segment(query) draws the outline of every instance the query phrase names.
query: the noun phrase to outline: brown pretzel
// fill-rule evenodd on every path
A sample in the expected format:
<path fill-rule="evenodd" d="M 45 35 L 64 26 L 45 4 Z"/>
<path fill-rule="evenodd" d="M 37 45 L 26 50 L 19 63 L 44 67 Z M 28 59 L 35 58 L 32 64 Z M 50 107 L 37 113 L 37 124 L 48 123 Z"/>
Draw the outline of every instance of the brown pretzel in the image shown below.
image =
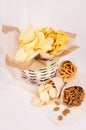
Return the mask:
<path fill-rule="evenodd" d="M 72 79 L 75 74 L 77 70 L 76 66 L 70 61 L 66 61 L 62 62 L 63 63 L 59 66 L 58 71 L 58 76 L 62 78 L 63 78 L 64 81 L 67 82 Z"/>

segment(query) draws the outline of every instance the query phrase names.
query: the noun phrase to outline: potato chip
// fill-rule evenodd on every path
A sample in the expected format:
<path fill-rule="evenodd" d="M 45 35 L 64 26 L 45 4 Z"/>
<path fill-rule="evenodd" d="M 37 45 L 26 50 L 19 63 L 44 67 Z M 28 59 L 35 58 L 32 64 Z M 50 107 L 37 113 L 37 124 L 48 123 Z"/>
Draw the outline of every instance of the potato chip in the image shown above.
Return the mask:
<path fill-rule="evenodd" d="M 25 62 L 26 61 L 28 57 L 28 53 L 23 50 L 25 49 L 21 48 L 17 50 L 15 54 L 15 60 L 19 62 Z"/>
<path fill-rule="evenodd" d="M 45 38 L 43 41 L 43 42 L 40 43 L 38 47 L 38 50 L 41 50 L 42 52 L 46 52 L 52 49 L 52 45 L 54 41 L 52 37 L 47 37 L 49 38 Z"/>
<path fill-rule="evenodd" d="M 49 89 L 49 96 L 54 99 L 55 98 L 57 93 L 56 88 L 53 88 L 53 87 Z"/>
<path fill-rule="evenodd" d="M 34 98 L 37 97 L 38 97 L 40 101 L 40 105 L 37 105 L 37 107 L 41 106 L 40 107 L 44 105 L 47 105 L 56 98 L 57 94 L 57 90 L 55 85 L 52 80 L 48 80 L 45 84 L 40 85 L 37 90 L 35 97 L 32 99 L 35 100 Z M 38 99 L 37 98 L 37 100 L 38 100 Z M 37 102 L 38 104 L 38 101 Z M 34 105 L 34 104 L 33 103 L 33 105 Z"/>
<path fill-rule="evenodd" d="M 40 101 L 39 97 L 35 96 L 32 100 L 32 105 L 37 106 L 39 105 L 41 101 Z"/>
<path fill-rule="evenodd" d="M 35 40 L 34 40 L 31 42 L 23 46 L 23 49 L 26 50 L 24 51 L 28 53 L 28 58 L 29 58 L 34 54 L 36 53 L 34 49 L 34 45 L 36 44 L 37 40 L 36 38 Z"/>
<path fill-rule="evenodd" d="M 51 28 L 48 28 L 46 33 L 48 34 L 56 30 L 54 30 L 54 29 L 50 27 Z"/>
<path fill-rule="evenodd" d="M 37 37 L 37 41 L 34 47 L 35 51 L 36 50 L 39 48 L 40 44 L 42 44 L 44 41 L 45 37 L 43 33 L 44 32 L 38 32 L 36 36 Z"/>
<path fill-rule="evenodd" d="M 37 93 L 40 94 L 45 88 L 44 84 L 43 86 L 42 84 L 38 89 Z"/>
<path fill-rule="evenodd" d="M 44 33 L 45 35 L 48 30 L 48 28 L 47 27 L 43 27 L 43 29 L 42 27 L 40 31 L 39 29 L 39 31 Z"/>
<path fill-rule="evenodd" d="M 60 29 L 57 33 L 56 41 L 61 44 L 66 44 L 69 40 L 70 39 L 67 33 L 65 33 L 61 30 Z"/>
<path fill-rule="evenodd" d="M 43 92 L 41 92 L 40 95 L 40 100 L 46 103 L 49 102 L 50 97 L 49 96 L 47 92 L 45 91 Z"/>
<path fill-rule="evenodd" d="M 34 53 L 39 52 L 48 53 L 50 55 L 54 55 L 59 52 L 65 49 L 66 47 L 66 43 L 69 43 L 67 42 L 71 39 L 70 38 L 67 33 L 63 32 L 62 30 L 56 31 L 52 28 L 48 28 L 46 27 L 39 29 L 41 30 L 37 30 L 32 26 L 31 26 L 26 30 L 21 32 L 19 36 L 19 49 L 22 48 L 23 48 L 24 52 L 21 54 L 24 54 L 24 59 L 22 60 L 17 58 L 17 61 L 25 61 L 29 59 Z M 16 56 L 21 58 L 19 52 L 20 54 L 20 50 L 17 54 L 18 55 Z M 26 56 L 27 57 L 29 58 L 25 58 L 25 54 L 29 56 Z"/>
<path fill-rule="evenodd" d="M 57 53 L 58 52 L 59 52 L 65 49 L 66 46 L 64 44 L 60 44 L 56 43 L 58 44 L 52 47 L 54 48 L 50 51 L 50 55 L 51 53 L 52 55 Z"/>
<path fill-rule="evenodd" d="M 57 33 L 54 31 L 53 31 L 49 33 L 48 36 L 49 37 L 55 38 L 53 39 L 56 40 Z"/>
<path fill-rule="evenodd" d="M 32 41 L 34 39 L 35 29 L 33 26 L 30 26 L 29 28 L 21 32 L 19 36 L 19 42 L 23 44 L 25 44 Z"/>
<path fill-rule="evenodd" d="M 27 44 L 22 46 L 25 51 L 28 52 L 29 52 L 32 47 L 34 50 L 34 47 L 37 42 L 37 37 L 36 39 L 31 42 L 30 42 Z"/>

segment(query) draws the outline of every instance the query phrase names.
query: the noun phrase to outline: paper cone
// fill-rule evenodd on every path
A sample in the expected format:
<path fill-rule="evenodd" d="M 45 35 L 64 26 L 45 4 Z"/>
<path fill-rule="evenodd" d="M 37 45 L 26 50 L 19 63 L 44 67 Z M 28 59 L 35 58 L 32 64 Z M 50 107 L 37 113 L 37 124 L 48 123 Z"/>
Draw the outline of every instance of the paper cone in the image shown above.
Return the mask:
<path fill-rule="evenodd" d="M 64 90 L 71 87 L 76 86 L 81 86 L 79 87 L 83 88 L 84 92 L 85 94 L 85 89 L 84 88 L 86 88 L 85 86 L 83 86 L 77 74 L 76 74 L 71 81 L 68 82 L 63 88 L 61 92 L 61 97 L 60 97 L 62 105 L 63 103 L 64 105 L 63 99 L 64 101 Z"/>
<path fill-rule="evenodd" d="M 65 84 L 62 79 L 63 78 L 55 77 L 53 78 L 52 79 L 52 80 L 54 83 L 57 90 L 57 94 L 56 98 L 60 98 L 59 97 L 61 93 L 61 91 Z"/>

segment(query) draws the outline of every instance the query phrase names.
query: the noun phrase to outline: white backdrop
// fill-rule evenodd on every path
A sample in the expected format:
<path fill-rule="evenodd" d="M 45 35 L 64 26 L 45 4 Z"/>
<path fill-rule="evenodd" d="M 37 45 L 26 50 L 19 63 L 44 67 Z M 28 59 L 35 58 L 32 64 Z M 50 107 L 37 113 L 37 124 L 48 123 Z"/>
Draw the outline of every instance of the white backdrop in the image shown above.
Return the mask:
<path fill-rule="evenodd" d="M 77 63 L 78 67 L 82 72 L 86 73 L 86 44 L 86 15 L 86 0 L 0 0 L 0 29 L 2 25 L 3 24 L 17 26 L 24 28 L 28 27 L 29 24 L 32 24 L 36 26 L 46 26 L 53 27 L 56 29 L 62 29 L 71 32 L 77 33 L 77 38 L 78 44 L 80 47 L 78 50 L 71 54 L 65 57 L 66 59 L 70 57 L 74 59 Z M 71 130 L 76 129 L 80 130 L 82 129 L 86 129 L 86 124 L 85 126 L 86 118 L 84 118 L 78 121 L 72 125 L 64 127 L 59 127 L 57 126 L 51 121 L 38 109 L 34 108 L 30 105 L 31 95 L 27 90 L 19 87 L 19 88 L 15 87 L 12 83 L 8 88 L 4 82 L 9 79 L 5 73 L 5 78 L 3 74 L 3 78 L 4 77 L 2 81 L 0 81 L 0 130 L 33 130 L 37 129 L 38 130 L 42 129 L 55 130 L 59 129 L 60 130 L 65 130 L 69 129 Z M 0 51 L 0 55 L 2 55 L 3 51 L 1 49 Z"/>

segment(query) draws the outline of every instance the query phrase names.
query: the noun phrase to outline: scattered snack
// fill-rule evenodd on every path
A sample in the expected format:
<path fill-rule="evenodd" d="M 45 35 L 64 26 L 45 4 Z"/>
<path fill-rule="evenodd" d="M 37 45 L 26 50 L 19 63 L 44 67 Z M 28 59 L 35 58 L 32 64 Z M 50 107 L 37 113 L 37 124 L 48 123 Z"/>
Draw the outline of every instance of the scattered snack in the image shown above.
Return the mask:
<path fill-rule="evenodd" d="M 60 121 L 64 118 L 62 117 L 65 116 L 69 115 L 67 114 L 70 113 L 70 109 L 69 108 L 65 108 L 62 112 L 62 113 L 63 114 L 58 116 L 58 120 Z M 54 107 L 53 110 L 54 111 L 56 112 L 59 111 L 61 106 L 59 107 Z M 60 103 L 57 101 L 53 102 L 57 105 Z M 63 115 L 64 116 L 62 116 L 62 115 Z"/>
<path fill-rule="evenodd" d="M 67 108 L 63 110 L 62 114 L 65 116 L 69 113 L 70 113 L 70 109 Z"/>
<path fill-rule="evenodd" d="M 37 107 L 41 107 L 43 105 L 47 105 L 48 104 L 55 99 L 57 94 L 57 90 L 53 81 L 52 80 L 48 80 L 50 81 L 47 81 L 47 83 L 39 86 L 39 87 L 35 96 L 32 101 L 32 105 L 33 105 Z"/>
<path fill-rule="evenodd" d="M 58 69 L 58 77 L 59 77 L 63 78 L 64 82 L 67 82 L 71 80 L 74 76 L 77 70 L 76 66 L 70 61 L 66 61 L 62 62 L 62 63 Z"/>
<path fill-rule="evenodd" d="M 59 111 L 60 107 L 56 107 L 52 110 L 56 111 Z"/>
<path fill-rule="evenodd" d="M 63 117 L 62 115 L 59 115 L 58 118 L 59 121 L 62 121 Z"/>
<path fill-rule="evenodd" d="M 56 100 L 54 103 L 57 105 L 61 104 Z"/>
<path fill-rule="evenodd" d="M 81 103 L 84 99 L 85 93 L 83 88 L 79 86 L 74 86 L 64 89 L 63 98 L 63 104 L 67 105 L 68 107 L 72 107 L 81 105 Z"/>

